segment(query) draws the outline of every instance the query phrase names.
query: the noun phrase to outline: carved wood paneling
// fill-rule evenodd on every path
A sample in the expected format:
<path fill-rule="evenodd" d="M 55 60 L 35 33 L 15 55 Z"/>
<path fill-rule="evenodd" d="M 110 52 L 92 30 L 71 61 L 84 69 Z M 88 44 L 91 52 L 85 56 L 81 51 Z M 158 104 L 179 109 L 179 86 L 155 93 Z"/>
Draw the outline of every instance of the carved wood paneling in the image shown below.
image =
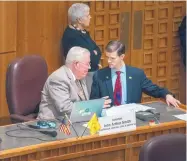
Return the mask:
<path fill-rule="evenodd" d="M 136 50 L 131 46 L 131 57 L 134 59 L 131 59 L 131 64 L 138 67 L 142 68 L 150 79 L 155 83 L 163 87 L 167 88 L 175 94 L 177 98 L 181 100 L 185 103 L 184 95 L 185 91 L 178 82 L 182 82 L 184 89 L 186 85 L 184 73 L 184 67 L 180 67 L 183 65 L 181 60 L 181 56 L 180 43 L 178 32 L 178 28 L 185 14 L 185 2 L 180 1 L 176 2 L 158 2 L 132 2 L 132 13 L 135 13 L 137 11 L 141 11 L 144 13 L 143 18 L 143 27 L 142 31 L 143 35 L 142 38 L 143 44 L 142 49 Z M 150 98 L 149 96 L 143 95 L 142 101 L 155 100 L 154 98 Z M 134 27 L 133 20 L 132 22 L 132 29 Z M 134 33 L 132 33 L 132 38 Z"/>

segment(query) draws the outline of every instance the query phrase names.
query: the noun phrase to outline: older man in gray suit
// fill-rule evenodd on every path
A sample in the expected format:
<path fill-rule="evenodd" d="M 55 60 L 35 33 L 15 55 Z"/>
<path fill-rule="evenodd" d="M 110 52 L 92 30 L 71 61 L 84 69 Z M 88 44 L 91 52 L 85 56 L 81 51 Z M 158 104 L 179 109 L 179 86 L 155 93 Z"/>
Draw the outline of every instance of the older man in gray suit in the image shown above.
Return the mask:
<path fill-rule="evenodd" d="M 72 109 L 76 101 L 87 100 L 89 99 L 88 92 L 86 86 L 85 80 L 84 79 L 87 74 L 89 69 L 90 69 L 90 53 L 87 49 L 80 47 L 72 47 L 68 52 L 65 64 L 60 68 L 51 74 L 48 78 L 44 86 L 42 93 L 41 101 L 39 109 L 38 119 L 51 119 L 58 118 L 62 116 L 66 113 L 66 114 L 70 115 Z"/>

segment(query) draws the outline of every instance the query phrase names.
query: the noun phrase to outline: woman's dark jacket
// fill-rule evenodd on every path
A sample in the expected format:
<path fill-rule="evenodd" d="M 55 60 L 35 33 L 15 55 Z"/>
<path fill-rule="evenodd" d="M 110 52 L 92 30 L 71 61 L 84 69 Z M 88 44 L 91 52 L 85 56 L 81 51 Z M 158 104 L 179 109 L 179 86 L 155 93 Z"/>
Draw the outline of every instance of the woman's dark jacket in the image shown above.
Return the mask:
<path fill-rule="evenodd" d="M 101 51 L 94 41 L 91 38 L 89 34 L 89 32 L 83 33 L 79 30 L 73 29 L 68 26 L 65 30 L 61 41 L 61 48 L 63 52 L 65 59 L 66 59 L 67 54 L 70 49 L 75 46 L 79 46 L 85 48 L 89 50 L 91 55 L 90 54 L 91 64 L 91 70 L 88 71 L 96 71 L 98 69 L 98 65 L 100 61 L 101 55 Z M 97 52 L 97 56 L 94 52 L 95 49 Z"/>

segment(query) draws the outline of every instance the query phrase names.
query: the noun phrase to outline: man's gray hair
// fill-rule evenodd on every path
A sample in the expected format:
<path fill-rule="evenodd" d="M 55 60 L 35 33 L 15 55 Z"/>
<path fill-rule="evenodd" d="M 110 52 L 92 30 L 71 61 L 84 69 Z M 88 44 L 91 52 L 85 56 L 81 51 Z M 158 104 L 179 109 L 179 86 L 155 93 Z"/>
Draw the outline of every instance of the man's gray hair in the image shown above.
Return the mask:
<path fill-rule="evenodd" d="M 85 54 L 89 54 L 90 56 L 90 53 L 88 49 L 77 46 L 73 47 L 69 50 L 69 51 L 67 55 L 65 63 L 66 65 L 69 64 L 70 64 L 74 61 L 80 61 L 80 62 L 84 60 Z"/>
<path fill-rule="evenodd" d="M 80 19 L 84 17 L 85 15 L 86 17 L 86 13 L 90 10 L 89 6 L 83 3 L 77 3 L 73 4 L 69 9 L 68 12 L 68 17 L 69 21 L 71 24 L 75 24 L 77 21 L 77 19 Z"/>

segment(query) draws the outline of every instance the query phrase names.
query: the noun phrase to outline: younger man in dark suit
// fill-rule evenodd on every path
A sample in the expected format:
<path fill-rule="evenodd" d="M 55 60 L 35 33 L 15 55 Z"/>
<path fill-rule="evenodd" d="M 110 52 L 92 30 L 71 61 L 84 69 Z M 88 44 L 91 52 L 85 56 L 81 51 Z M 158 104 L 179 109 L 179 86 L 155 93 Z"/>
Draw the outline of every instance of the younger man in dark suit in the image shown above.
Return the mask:
<path fill-rule="evenodd" d="M 95 73 L 93 77 L 93 82 L 90 97 L 90 99 L 94 99 L 104 97 L 109 100 L 105 102 L 105 107 L 109 107 L 110 99 L 112 105 L 118 105 L 132 103 L 139 103 L 141 102 L 142 92 L 143 92 L 151 96 L 158 98 L 162 98 L 166 99 L 167 104 L 170 105 L 170 104 L 176 107 L 178 107 L 179 101 L 175 99 L 167 89 L 159 87 L 146 77 L 143 70 L 133 67 L 126 65 L 125 64 L 123 60 L 125 56 L 125 46 L 119 41 L 110 41 L 106 47 L 105 49 L 106 51 L 106 57 L 108 61 L 109 66 L 100 70 L 99 70 Z"/>

